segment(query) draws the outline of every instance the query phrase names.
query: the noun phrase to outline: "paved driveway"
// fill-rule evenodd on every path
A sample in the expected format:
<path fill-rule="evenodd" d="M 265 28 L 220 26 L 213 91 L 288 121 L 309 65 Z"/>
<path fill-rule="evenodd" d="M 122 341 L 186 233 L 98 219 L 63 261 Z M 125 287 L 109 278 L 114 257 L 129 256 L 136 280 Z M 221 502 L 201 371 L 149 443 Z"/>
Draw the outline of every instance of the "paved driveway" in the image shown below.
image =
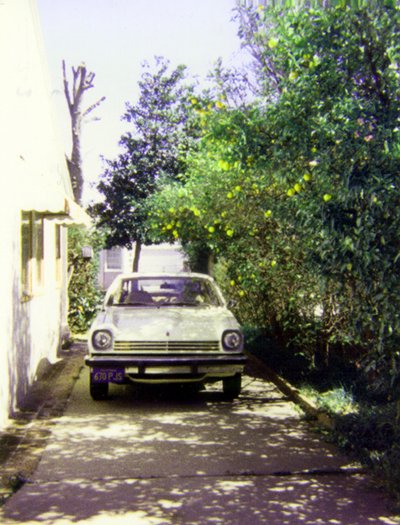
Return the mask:
<path fill-rule="evenodd" d="M 241 398 L 232 403 L 223 401 L 218 385 L 206 392 L 194 395 L 178 391 L 137 391 L 123 387 L 113 387 L 111 399 L 104 402 L 93 402 L 88 393 L 88 371 L 84 369 L 76 384 L 67 410 L 54 427 L 52 436 L 32 480 L 7 502 L 0 517 L 0 522 L 6 524 L 30 523 L 39 524 L 101 524 L 192 525 L 219 524 L 256 525 L 337 524 L 356 525 L 400 523 L 390 513 L 385 497 L 371 484 L 371 480 L 333 447 L 327 444 L 302 421 L 296 408 L 269 382 L 246 376 Z"/>

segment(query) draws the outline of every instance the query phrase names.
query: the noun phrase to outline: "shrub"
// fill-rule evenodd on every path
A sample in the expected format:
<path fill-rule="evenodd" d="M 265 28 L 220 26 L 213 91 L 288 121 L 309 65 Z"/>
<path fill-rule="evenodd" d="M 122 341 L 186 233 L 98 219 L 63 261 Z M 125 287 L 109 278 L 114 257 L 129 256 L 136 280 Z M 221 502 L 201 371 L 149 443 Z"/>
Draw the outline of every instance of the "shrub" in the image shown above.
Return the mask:
<path fill-rule="evenodd" d="M 101 235 L 96 232 L 89 232 L 85 229 L 80 227 L 71 227 L 69 230 L 68 255 L 70 276 L 68 292 L 69 300 L 69 306 L 68 321 L 71 332 L 77 334 L 86 332 L 99 308 L 103 294 L 99 291 L 97 283 L 99 264 L 98 254 L 101 247 Z M 89 259 L 82 257 L 82 248 L 85 246 L 91 246 L 95 255 Z"/>

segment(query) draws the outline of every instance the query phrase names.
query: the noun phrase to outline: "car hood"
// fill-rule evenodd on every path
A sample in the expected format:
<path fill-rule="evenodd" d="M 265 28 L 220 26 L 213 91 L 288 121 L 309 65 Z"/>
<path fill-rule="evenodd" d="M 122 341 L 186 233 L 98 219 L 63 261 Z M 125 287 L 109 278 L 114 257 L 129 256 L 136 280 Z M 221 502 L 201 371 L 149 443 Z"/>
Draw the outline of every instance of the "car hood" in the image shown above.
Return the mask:
<path fill-rule="evenodd" d="M 239 325 L 232 313 L 224 307 L 190 307 L 184 308 L 180 307 L 146 308 L 118 307 L 110 307 L 108 311 L 99 316 L 92 329 L 106 327 L 112 330 L 116 339 L 121 340 L 150 341 L 158 341 L 168 339 L 176 341 L 192 340 L 203 341 L 220 340 L 222 332 L 227 329 L 239 329 Z"/>

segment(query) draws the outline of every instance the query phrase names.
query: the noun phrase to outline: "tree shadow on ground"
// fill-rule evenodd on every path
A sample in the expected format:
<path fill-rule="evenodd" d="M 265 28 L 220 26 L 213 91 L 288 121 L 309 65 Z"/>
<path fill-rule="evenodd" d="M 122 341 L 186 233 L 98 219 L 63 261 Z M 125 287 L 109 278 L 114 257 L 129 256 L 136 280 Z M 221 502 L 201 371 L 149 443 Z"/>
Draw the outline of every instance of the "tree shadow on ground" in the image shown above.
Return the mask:
<path fill-rule="evenodd" d="M 386 507 L 383 495 L 371 486 L 367 476 L 347 469 L 349 460 L 329 444 L 321 443 L 319 436 L 311 432 L 287 400 L 269 383 L 246 377 L 242 397 L 231 403 L 225 402 L 218 387 L 196 394 L 168 389 L 161 394 L 152 390 L 142 391 L 114 388 L 108 401 L 95 403 L 90 400 L 86 383 L 80 380 L 75 388 L 72 402 L 66 414 L 55 427 L 52 439 L 32 482 L 24 486 L 4 508 L 2 523 L 62 524 L 67 523 L 118 523 L 173 525 L 185 524 L 290 525 L 332 524 L 355 525 L 396 523 Z"/>

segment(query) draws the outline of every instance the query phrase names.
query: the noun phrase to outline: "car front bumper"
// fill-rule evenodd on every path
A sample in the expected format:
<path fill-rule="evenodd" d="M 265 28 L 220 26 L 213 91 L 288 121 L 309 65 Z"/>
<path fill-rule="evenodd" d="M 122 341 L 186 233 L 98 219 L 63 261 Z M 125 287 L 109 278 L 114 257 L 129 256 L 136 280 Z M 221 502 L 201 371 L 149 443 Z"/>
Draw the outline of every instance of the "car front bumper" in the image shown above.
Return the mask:
<path fill-rule="evenodd" d="M 164 382 L 187 380 L 201 381 L 210 378 L 221 378 L 230 376 L 243 372 L 246 361 L 246 356 L 242 354 L 237 355 L 191 356 L 149 356 L 93 355 L 86 357 L 85 364 L 91 368 L 92 378 L 103 378 L 94 381 L 105 382 L 109 376 L 111 382 L 123 382 L 127 380 L 150 382 Z M 116 375 L 113 371 L 119 371 L 123 378 L 119 381 L 113 379 Z"/>

